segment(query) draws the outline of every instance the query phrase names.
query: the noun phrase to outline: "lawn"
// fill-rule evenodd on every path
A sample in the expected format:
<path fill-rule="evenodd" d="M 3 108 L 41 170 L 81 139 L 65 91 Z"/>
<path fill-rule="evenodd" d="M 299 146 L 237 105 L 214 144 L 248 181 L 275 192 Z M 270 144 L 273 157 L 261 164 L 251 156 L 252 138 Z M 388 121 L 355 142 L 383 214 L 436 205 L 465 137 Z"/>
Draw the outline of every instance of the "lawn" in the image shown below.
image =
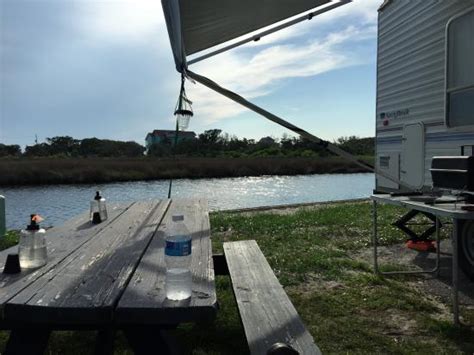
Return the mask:
<path fill-rule="evenodd" d="M 212 213 L 211 220 L 214 253 L 222 252 L 223 241 L 256 239 L 270 264 L 323 353 L 474 353 L 474 328 L 465 326 L 460 328 L 453 327 L 449 307 L 435 297 L 427 297 L 414 286 L 419 279 L 415 277 L 398 277 L 382 278 L 372 274 L 370 261 L 361 257 L 361 252 L 370 247 L 371 225 L 371 205 L 365 202 L 328 205 L 277 212 Z M 220 275 L 217 279 L 217 293 L 220 307 L 217 318 L 212 324 L 186 325 L 179 327 L 176 334 L 187 353 L 200 354 L 244 354 L 248 352 L 243 331 L 233 297 L 229 278 Z M 93 351 L 94 343 L 93 333 L 67 332 L 55 332 L 48 348 L 48 353 L 85 353 Z M 404 236 L 389 223 L 404 211 L 390 206 L 380 206 L 379 213 L 381 244 L 388 245 L 403 242 Z M 116 344 L 116 354 L 131 353 L 123 336 L 119 334 Z M 474 310 L 463 308 L 463 318 L 473 325 L 474 319 Z M 0 246 L 4 247 L 15 242 L 15 236 L 13 232 Z M 0 334 L 0 354 L 5 343 L 7 333 Z M 385 265 L 386 270 L 395 265 Z"/>

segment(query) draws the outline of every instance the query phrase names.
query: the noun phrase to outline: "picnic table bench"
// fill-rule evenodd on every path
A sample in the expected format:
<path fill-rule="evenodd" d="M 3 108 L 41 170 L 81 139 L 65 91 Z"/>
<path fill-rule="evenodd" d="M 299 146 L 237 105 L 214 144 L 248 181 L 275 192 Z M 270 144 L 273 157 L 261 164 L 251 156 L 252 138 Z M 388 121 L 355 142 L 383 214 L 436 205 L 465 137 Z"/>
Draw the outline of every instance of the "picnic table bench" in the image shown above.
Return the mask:
<path fill-rule="evenodd" d="M 213 255 L 210 237 L 209 215 L 206 201 L 201 199 L 187 199 L 139 202 L 109 206 L 109 219 L 99 224 L 91 224 L 87 212 L 47 232 L 48 264 L 38 269 L 24 269 L 18 274 L 0 274 L 0 329 L 11 330 L 5 353 L 40 354 L 46 347 L 52 330 L 97 330 L 96 353 L 112 353 L 115 330 L 122 330 L 135 353 L 165 353 L 173 350 L 168 341 L 167 331 L 182 323 L 195 323 L 212 321 L 218 312 L 214 273 L 230 275 L 235 296 L 251 354 L 319 354 L 320 352 L 255 241 L 224 242 L 224 255 Z M 182 301 L 169 301 L 165 295 L 165 265 L 164 256 L 165 236 L 170 225 L 172 214 L 184 214 L 186 224 L 192 236 L 192 298 Z M 7 254 L 17 252 L 17 246 L 0 252 L 0 268 L 2 271 Z M 150 340 L 154 346 L 150 350 Z"/>
<path fill-rule="evenodd" d="M 257 355 L 262 354 L 321 354 L 310 333 L 306 329 L 300 317 L 258 246 L 254 240 L 247 241 L 228 242 L 224 243 L 224 252 L 235 296 L 251 354 Z"/>

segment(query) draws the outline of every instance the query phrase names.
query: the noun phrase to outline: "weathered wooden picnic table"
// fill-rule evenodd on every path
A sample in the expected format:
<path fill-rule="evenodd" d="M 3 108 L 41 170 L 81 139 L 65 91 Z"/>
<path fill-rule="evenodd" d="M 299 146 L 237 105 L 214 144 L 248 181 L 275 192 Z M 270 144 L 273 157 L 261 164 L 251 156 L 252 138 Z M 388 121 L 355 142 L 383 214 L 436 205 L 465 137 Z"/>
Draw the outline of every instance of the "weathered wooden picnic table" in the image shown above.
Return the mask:
<path fill-rule="evenodd" d="M 48 264 L 38 269 L 26 270 L 14 275 L 0 273 L 0 329 L 11 329 L 6 351 L 12 353 L 27 353 L 40 352 L 46 347 L 50 331 L 66 329 L 99 330 L 96 352 L 102 353 L 111 351 L 115 329 L 123 329 L 130 343 L 137 353 L 151 351 L 144 340 L 152 338 L 156 351 L 166 350 L 166 340 L 161 336 L 169 328 L 185 322 L 203 322 L 211 320 L 216 316 L 217 306 L 207 202 L 198 200 L 171 200 L 140 202 L 109 206 L 109 219 L 96 225 L 90 223 L 87 212 L 61 225 L 47 231 Z M 183 301 L 169 301 L 165 296 L 164 236 L 175 212 L 185 214 L 185 222 L 192 235 L 192 276 L 193 282 L 191 299 Z M 0 270 L 2 270 L 8 254 L 16 252 L 17 246 L 0 252 Z"/>

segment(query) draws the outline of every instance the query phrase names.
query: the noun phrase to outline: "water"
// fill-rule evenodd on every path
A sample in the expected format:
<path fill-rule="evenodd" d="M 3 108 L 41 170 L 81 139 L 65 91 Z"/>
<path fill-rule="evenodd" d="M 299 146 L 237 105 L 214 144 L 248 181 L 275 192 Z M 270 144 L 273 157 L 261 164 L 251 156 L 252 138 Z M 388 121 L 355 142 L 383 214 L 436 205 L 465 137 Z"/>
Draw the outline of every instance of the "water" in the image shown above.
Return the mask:
<path fill-rule="evenodd" d="M 18 250 L 19 254 L 20 264 L 22 268 L 34 268 L 42 266 L 47 263 L 47 251 L 45 239 L 45 229 L 41 229 L 37 231 L 33 231 L 22 230 L 20 236 L 20 241 Z"/>
<path fill-rule="evenodd" d="M 19 254 L 20 264 L 22 268 L 34 268 L 42 266 L 46 264 L 47 260 L 47 250 L 46 246 L 41 247 L 37 248 L 21 247 L 20 245 L 19 250 Z"/>
<path fill-rule="evenodd" d="M 165 255 L 166 275 L 166 280 L 165 285 L 167 298 L 173 300 L 182 300 L 191 297 L 192 282 L 190 269 L 192 258 L 192 239 L 183 219 L 183 215 L 177 214 L 172 216 L 172 223 L 166 237 Z"/>
<path fill-rule="evenodd" d="M 166 289 L 166 297 L 171 300 L 183 300 L 191 297 L 191 292 L 192 278 L 191 271 L 187 268 L 173 268 L 167 269 L 166 276 L 166 281 L 165 285 Z"/>
<path fill-rule="evenodd" d="M 329 201 L 368 197 L 374 187 L 374 175 L 370 173 L 360 174 L 332 174 L 285 176 L 272 176 L 208 179 L 174 179 L 172 197 L 203 197 L 207 199 L 211 210 L 221 210 L 287 204 Z M 90 185 L 68 185 L 21 187 L 0 187 L 0 195 L 6 196 L 7 222 L 7 229 L 20 229 L 26 225 L 30 214 L 37 213 L 45 218 L 44 226 L 58 225 L 70 218 L 89 209 L 89 203 L 99 189 L 109 205 L 113 203 L 166 198 L 168 190 L 168 181 L 158 180 L 145 182 L 128 182 Z"/>

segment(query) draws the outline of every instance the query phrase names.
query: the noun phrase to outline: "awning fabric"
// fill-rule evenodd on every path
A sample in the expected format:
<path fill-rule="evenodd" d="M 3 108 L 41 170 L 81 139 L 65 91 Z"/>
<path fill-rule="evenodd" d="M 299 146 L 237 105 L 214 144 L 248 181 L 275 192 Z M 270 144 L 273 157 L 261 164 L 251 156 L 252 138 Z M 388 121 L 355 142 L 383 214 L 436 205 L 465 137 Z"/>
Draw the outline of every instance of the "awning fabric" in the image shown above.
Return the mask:
<path fill-rule="evenodd" d="M 280 21 L 330 2 L 330 0 L 263 0 L 259 1 L 253 0 L 181 0 L 180 4 L 183 38 L 187 56 L 225 42 Z"/>
<path fill-rule="evenodd" d="M 162 0 L 162 2 L 173 52 L 177 66 L 183 67 L 187 56 L 223 43 L 305 12 L 332 2 L 331 0 Z"/>

